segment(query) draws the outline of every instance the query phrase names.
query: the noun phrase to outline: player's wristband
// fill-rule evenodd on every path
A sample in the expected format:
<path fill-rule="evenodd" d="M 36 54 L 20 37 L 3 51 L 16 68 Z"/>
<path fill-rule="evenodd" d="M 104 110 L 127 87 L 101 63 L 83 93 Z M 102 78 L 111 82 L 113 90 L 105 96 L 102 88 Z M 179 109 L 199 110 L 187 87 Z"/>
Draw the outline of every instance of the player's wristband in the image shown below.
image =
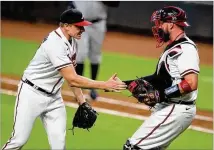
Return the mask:
<path fill-rule="evenodd" d="M 165 89 L 164 94 L 165 92 L 166 97 L 170 98 L 174 97 L 178 97 L 181 96 L 181 95 L 178 84 L 175 85 Z"/>
<path fill-rule="evenodd" d="M 164 92 L 166 96 L 170 98 L 175 97 L 181 96 L 181 92 L 180 91 L 179 86 L 180 84 L 181 89 L 182 87 L 183 93 L 187 93 L 192 92 L 192 90 L 188 82 L 184 79 L 185 80 L 183 80 L 180 82 L 179 85 L 177 84 L 168 88 L 166 88 Z"/>
<path fill-rule="evenodd" d="M 186 80 L 182 80 L 179 84 L 182 89 L 184 92 L 184 93 L 188 93 L 193 91 L 192 90 L 189 84 Z"/>

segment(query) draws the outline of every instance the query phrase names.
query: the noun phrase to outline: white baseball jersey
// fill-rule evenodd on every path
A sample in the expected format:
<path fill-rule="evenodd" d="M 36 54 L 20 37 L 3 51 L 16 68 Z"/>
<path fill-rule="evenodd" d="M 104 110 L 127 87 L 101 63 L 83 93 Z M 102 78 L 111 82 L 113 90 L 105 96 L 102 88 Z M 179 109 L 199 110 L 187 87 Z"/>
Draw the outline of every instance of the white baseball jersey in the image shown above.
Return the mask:
<path fill-rule="evenodd" d="M 21 149 L 26 142 L 29 138 L 34 123 L 37 117 L 40 117 L 43 124 L 47 133 L 50 146 L 50 149 L 65 149 L 66 123 L 66 111 L 65 107 L 60 90 L 64 80 L 58 70 L 64 67 L 71 65 L 76 65 L 75 59 L 76 55 L 76 41 L 72 38 L 68 41 L 62 32 L 60 28 L 56 30 L 51 32 L 44 40 L 36 52 L 33 58 L 28 66 L 24 72 L 22 79 L 23 81 L 20 82 L 16 99 L 16 103 L 14 109 L 14 123 L 12 135 L 11 137 L 4 146 L 3 149 Z M 37 90 L 39 86 L 40 90 Z M 34 85 L 30 84 L 33 83 Z"/>
<path fill-rule="evenodd" d="M 70 65 L 76 66 L 76 55 L 77 49 L 76 42 L 74 38 L 70 38 L 69 42 L 63 34 L 60 28 L 56 30 L 51 32 L 44 40 L 38 49 L 35 55 L 28 66 L 24 72 L 23 78 L 29 80 L 37 86 L 51 93 L 56 93 L 61 87 L 64 81 L 64 80 L 61 74 L 60 74 L 58 70 L 64 67 L 66 67 Z"/>
<path fill-rule="evenodd" d="M 198 51 L 196 47 L 195 43 L 186 36 L 184 36 L 186 37 L 181 39 L 176 43 L 174 44 L 169 47 L 166 47 L 166 49 L 161 56 L 158 64 L 156 73 L 158 74 L 162 74 L 162 76 L 166 76 L 163 78 L 169 78 L 165 80 L 170 82 L 171 86 L 172 86 L 181 82 L 181 79 L 187 74 L 191 72 L 193 72 L 197 74 L 199 74 L 200 69 L 199 68 L 199 60 Z M 177 100 L 188 101 L 193 101 L 197 99 L 197 96 L 198 90 L 196 90 L 191 92 L 180 97 L 172 98 L 171 99 L 175 101 Z"/>

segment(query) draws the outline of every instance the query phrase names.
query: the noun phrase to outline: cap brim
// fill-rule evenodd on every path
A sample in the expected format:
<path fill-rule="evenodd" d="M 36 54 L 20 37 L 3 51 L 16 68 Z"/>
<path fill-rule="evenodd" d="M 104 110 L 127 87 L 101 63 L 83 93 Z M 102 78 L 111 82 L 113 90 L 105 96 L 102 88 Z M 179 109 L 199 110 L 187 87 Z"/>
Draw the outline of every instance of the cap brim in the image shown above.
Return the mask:
<path fill-rule="evenodd" d="M 187 22 L 177 22 L 179 23 L 175 23 L 181 26 L 187 27 L 190 26 Z"/>
<path fill-rule="evenodd" d="M 74 23 L 74 25 L 79 26 L 87 26 L 93 24 L 90 22 L 85 20 L 77 23 Z"/>

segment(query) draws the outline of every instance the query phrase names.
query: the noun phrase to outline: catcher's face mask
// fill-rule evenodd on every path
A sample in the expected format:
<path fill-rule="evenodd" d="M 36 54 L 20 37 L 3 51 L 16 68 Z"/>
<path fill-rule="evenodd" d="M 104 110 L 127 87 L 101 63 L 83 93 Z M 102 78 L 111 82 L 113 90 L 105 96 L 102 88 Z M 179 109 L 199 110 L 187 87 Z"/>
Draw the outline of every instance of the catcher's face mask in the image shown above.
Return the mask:
<path fill-rule="evenodd" d="M 165 42 L 169 41 L 170 40 L 169 35 L 170 37 L 170 34 L 162 29 L 161 27 L 163 23 L 163 22 L 159 20 L 155 20 L 154 23 L 156 24 L 152 27 L 152 31 L 155 38 L 157 42 L 156 48 L 157 48 L 161 47 L 164 43 Z"/>
<path fill-rule="evenodd" d="M 156 48 L 157 47 L 161 47 L 164 43 L 165 42 L 169 41 L 169 33 L 165 33 L 161 28 L 162 23 L 165 22 L 169 23 L 173 23 L 177 25 L 185 27 L 189 26 L 189 25 L 186 21 L 187 19 L 185 11 L 177 7 L 172 6 L 168 6 L 156 11 L 152 14 L 151 19 L 151 23 L 152 21 L 155 25 L 152 27 L 152 31 L 155 38 L 157 42 Z"/>

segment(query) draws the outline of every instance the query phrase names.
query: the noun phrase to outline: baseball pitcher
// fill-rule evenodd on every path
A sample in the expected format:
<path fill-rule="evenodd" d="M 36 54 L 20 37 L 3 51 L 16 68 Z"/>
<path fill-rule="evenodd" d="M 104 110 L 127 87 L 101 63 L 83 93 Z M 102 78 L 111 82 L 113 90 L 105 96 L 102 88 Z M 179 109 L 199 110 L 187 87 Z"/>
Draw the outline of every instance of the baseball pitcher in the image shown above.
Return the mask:
<path fill-rule="evenodd" d="M 90 62 L 90 67 L 91 79 L 96 80 L 99 70 L 101 62 L 102 56 L 101 48 L 105 37 L 107 20 L 108 7 L 118 7 L 120 2 L 116 1 L 73 1 L 69 3 L 69 7 L 74 7 L 81 11 L 86 19 L 93 23 L 91 26 L 87 26 L 85 29 L 86 31 L 80 40 L 77 41 L 79 52 L 78 50 L 77 57 L 77 64 L 76 70 L 77 74 L 82 75 L 83 75 L 84 70 L 85 66 L 85 60 L 88 58 Z M 90 92 L 90 97 L 94 100 L 98 97 L 98 93 L 95 89 L 91 89 Z"/>
<path fill-rule="evenodd" d="M 157 47 L 161 47 L 166 41 L 168 44 L 160 57 L 154 74 L 149 76 L 139 78 L 135 80 L 123 81 L 128 85 L 128 89 L 138 101 L 147 105 L 151 108 L 152 114 L 125 143 L 123 147 L 124 150 L 159 150 L 166 149 L 172 141 L 189 127 L 196 113 L 196 107 L 195 102 L 197 98 L 198 90 L 199 59 L 198 50 L 194 42 L 187 37 L 184 30 L 189 25 L 186 21 L 187 19 L 185 11 L 180 8 L 172 6 L 168 6 L 154 12 L 151 17 L 151 21 L 155 24 L 152 28 L 153 34 L 157 41 Z"/>
<path fill-rule="evenodd" d="M 75 39 L 80 39 L 83 32 L 85 31 L 84 26 L 91 25 L 91 22 L 85 20 L 81 12 L 75 9 L 70 9 L 63 12 L 60 17 L 59 28 L 49 33 L 49 34 L 44 40 L 38 49 L 35 55 L 26 69 L 20 82 L 19 85 L 14 112 L 14 120 L 13 131 L 11 137 L 3 147 L 4 150 L 9 149 L 17 150 L 22 148 L 28 139 L 36 118 L 40 117 L 46 130 L 51 149 L 56 149 L 60 150 L 65 149 L 66 123 L 66 112 L 61 93 L 61 87 L 65 79 L 72 88 L 74 94 L 80 106 L 78 108 L 73 121 L 73 126 L 85 129 L 92 127 L 97 117 L 96 111 L 92 109 L 90 105 L 85 100 L 81 88 L 95 88 L 110 91 L 114 91 L 126 89 L 126 84 L 116 79 L 118 78 L 114 75 L 107 81 L 96 81 L 77 75 L 75 71 L 76 62 L 77 44 Z"/>

